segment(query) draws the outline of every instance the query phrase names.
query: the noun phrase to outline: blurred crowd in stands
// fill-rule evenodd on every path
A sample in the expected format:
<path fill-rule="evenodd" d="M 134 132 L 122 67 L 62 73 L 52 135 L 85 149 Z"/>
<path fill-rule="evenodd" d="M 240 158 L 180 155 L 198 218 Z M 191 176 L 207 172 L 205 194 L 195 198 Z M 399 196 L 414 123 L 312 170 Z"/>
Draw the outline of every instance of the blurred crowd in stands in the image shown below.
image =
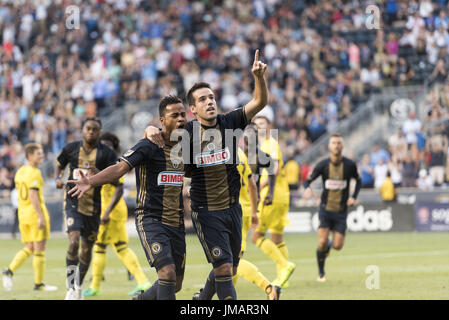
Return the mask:
<path fill-rule="evenodd" d="M 401 86 L 427 83 L 439 87 L 430 98 L 427 119 L 416 119 L 412 114 L 395 137 L 391 137 L 387 150 L 377 146 L 360 161 L 365 186 L 378 186 L 388 167 L 395 185 L 412 186 L 425 170 L 435 183 L 443 183 L 449 177 L 446 162 L 447 138 L 446 125 L 437 125 L 426 131 L 427 123 L 439 122 L 446 113 L 448 100 L 446 87 L 449 45 L 449 12 L 447 0 L 374 1 L 381 13 L 379 30 L 368 27 L 374 17 L 364 11 L 373 1 L 241 0 L 206 0 L 196 1 L 92 0 L 88 1 L 46 0 L 13 0 L 0 3 L 0 191 L 9 189 L 15 168 L 23 162 L 23 145 L 29 141 L 41 142 L 47 154 L 57 154 L 64 145 L 80 137 L 80 125 L 83 117 L 109 114 L 129 101 L 143 101 L 159 98 L 169 93 L 183 96 L 193 83 L 201 80 L 211 83 L 223 112 L 245 104 L 250 98 L 253 85 L 250 69 L 255 48 L 261 48 L 261 60 L 269 65 L 270 108 L 274 116 L 273 126 L 280 130 L 281 145 L 291 173 L 293 189 L 305 178 L 310 169 L 307 164 L 299 164 L 293 159 L 307 151 L 319 137 L 333 129 L 338 122 L 349 117 L 373 93 L 380 92 L 385 86 Z"/>

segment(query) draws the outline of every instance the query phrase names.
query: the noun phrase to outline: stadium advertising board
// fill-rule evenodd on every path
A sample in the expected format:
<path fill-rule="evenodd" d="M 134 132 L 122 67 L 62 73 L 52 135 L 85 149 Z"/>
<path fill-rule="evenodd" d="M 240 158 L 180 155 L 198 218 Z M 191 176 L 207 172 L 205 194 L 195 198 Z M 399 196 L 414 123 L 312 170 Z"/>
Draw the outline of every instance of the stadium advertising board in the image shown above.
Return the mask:
<path fill-rule="evenodd" d="M 425 232 L 436 232 L 449 231 L 449 204 L 439 203 L 422 203 L 420 202 L 415 205 L 415 217 L 416 231 Z"/>
<path fill-rule="evenodd" d="M 392 203 L 388 204 L 381 203 L 375 204 L 357 205 L 349 210 L 347 220 L 348 232 L 407 232 L 415 230 L 414 221 L 414 209 L 413 205 Z M 285 232 L 294 233 L 307 233 L 316 232 L 319 224 L 318 217 L 318 207 L 293 207 L 290 210 L 288 217 L 291 222 L 289 226 L 285 228 Z"/>

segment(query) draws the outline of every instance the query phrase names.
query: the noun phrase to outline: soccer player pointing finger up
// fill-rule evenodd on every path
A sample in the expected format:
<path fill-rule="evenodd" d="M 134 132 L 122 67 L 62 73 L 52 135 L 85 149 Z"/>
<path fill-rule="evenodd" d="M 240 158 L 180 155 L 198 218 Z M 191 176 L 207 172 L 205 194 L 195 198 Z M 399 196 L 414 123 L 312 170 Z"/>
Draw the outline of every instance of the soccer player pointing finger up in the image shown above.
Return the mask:
<path fill-rule="evenodd" d="M 187 101 L 197 120 L 187 123 L 186 129 L 190 137 L 190 162 L 188 166 L 192 174 L 190 194 L 191 198 L 192 220 L 199 239 L 203 247 L 208 262 L 212 264 L 213 268 L 208 277 L 204 288 L 197 298 L 208 301 L 216 292 L 220 300 L 238 298 L 231 277 L 236 274 L 241 247 L 242 233 L 242 210 L 239 203 L 240 179 L 236 159 L 230 159 L 230 155 L 237 155 L 237 139 L 232 139 L 232 143 L 225 140 L 225 130 L 238 129 L 243 130 L 253 117 L 267 105 L 268 92 L 265 76 L 267 65 L 259 61 L 259 50 L 256 50 L 251 71 L 254 77 L 255 85 L 252 99 L 242 108 L 238 108 L 224 115 L 219 114 L 214 92 L 209 84 L 202 82 L 194 84 L 187 94 Z M 162 136 L 156 127 L 147 127 L 146 136 L 152 141 L 159 144 Z"/>

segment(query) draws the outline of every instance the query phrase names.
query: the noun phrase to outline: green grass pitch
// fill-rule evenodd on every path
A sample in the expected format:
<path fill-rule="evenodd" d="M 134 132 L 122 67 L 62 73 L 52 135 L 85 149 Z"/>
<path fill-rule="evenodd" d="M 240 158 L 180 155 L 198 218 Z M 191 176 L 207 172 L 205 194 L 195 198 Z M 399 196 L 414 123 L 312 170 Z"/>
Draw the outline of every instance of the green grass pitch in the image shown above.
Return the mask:
<path fill-rule="evenodd" d="M 327 282 L 321 283 L 316 282 L 317 272 L 315 253 L 317 239 L 316 234 L 286 235 L 286 240 L 291 260 L 298 265 L 290 280 L 290 286 L 282 291 L 281 299 L 295 300 L 366 299 L 449 299 L 449 233 L 348 233 L 343 251 L 332 250 L 326 264 Z M 33 292 L 33 279 L 32 258 L 28 259 L 14 276 L 14 289 L 8 293 L 0 286 L 0 300 L 16 299 L 20 300 L 53 299 L 60 300 L 65 298 L 65 254 L 68 243 L 67 238 L 51 238 L 47 245 L 47 265 L 45 282 L 59 287 L 57 292 Z M 179 300 L 190 300 L 193 293 L 201 288 L 211 268 L 206 262 L 204 254 L 198 240 L 195 235 L 187 235 L 187 259 L 183 290 L 176 295 Z M 85 299 L 130 299 L 127 293 L 134 288 L 136 282 L 128 280 L 126 270 L 111 248 L 108 248 L 105 278 L 101 288 L 101 296 Z M 256 246 L 249 242 L 245 258 L 255 264 L 269 280 L 275 279 L 276 267 Z M 23 246 L 20 240 L 0 240 L 0 268 L 6 268 L 16 252 Z M 267 297 L 259 288 L 241 278 L 237 285 L 238 299 L 263 300 Z M 138 238 L 130 238 L 130 246 L 136 253 L 145 272 L 152 282 L 156 279 L 155 270 L 149 267 Z M 374 275 L 369 266 L 373 266 L 378 272 L 378 288 L 367 289 L 367 283 Z M 83 285 L 86 289 L 90 276 L 90 270 Z"/>

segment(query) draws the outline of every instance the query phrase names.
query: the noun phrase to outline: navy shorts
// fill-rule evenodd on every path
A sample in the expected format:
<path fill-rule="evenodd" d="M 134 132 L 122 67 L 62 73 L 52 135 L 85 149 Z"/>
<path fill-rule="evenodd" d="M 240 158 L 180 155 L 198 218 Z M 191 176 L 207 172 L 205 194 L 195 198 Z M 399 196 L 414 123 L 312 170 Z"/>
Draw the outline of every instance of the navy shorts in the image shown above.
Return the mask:
<path fill-rule="evenodd" d="M 141 215 L 136 215 L 136 228 L 140 238 L 141 243 L 144 249 L 145 253 L 150 265 L 158 271 L 167 265 L 174 264 L 176 269 L 176 276 L 184 276 L 186 254 L 185 229 L 183 225 L 180 227 L 175 227 L 164 224 L 159 220 L 150 217 L 146 217 Z"/>
<path fill-rule="evenodd" d="M 97 236 L 100 224 L 100 216 L 99 214 L 88 216 L 78 212 L 76 209 L 68 205 L 65 210 L 66 220 L 66 228 L 68 233 L 75 231 L 80 231 L 81 239 L 85 242 L 92 244 L 96 241 Z"/>
<path fill-rule="evenodd" d="M 336 212 L 325 210 L 324 206 L 320 206 L 319 213 L 319 222 L 320 220 L 319 228 L 328 228 L 331 230 L 337 231 L 344 236 L 347 228 L 347 212 Z"/>
<path fill-rule="evenodd" d="M 242 210 L 239 203 L 230 208 L 223 210 L 209 211 L 204 209 L 197 211 L 192 210 L 191 214 L 194 227 L 207 258 L 208 262 L 213 264 L 214 269 L 225 263 L 231 263 L 235 266 L 238 266 L 242 239 Z"/>

